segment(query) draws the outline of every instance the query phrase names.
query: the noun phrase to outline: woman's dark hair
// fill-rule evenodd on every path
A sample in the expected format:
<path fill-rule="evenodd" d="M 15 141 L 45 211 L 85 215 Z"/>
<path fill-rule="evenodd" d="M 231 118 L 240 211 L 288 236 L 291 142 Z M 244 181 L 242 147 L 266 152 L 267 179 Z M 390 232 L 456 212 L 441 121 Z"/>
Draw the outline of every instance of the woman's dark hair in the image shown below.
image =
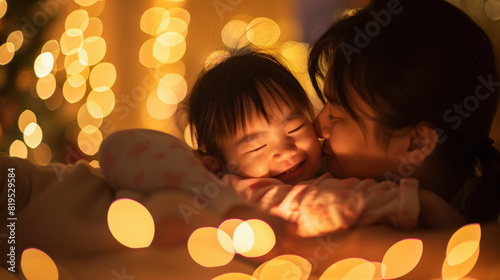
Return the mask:
<path fill-rule="evenodd" d="M 448 175 L 459 176 L 460 182 L 464 182 L 475 166 L 475 158 L 479 158 L 482 166 L 482 176 L 479 186 L 468 195 L 462 206 L 464 214 L 469 221 L 492 220 L 500 211 L 500 155 L 488 140 L 490 131 L 497 109 L 499 79 L 491 43 L 487 35 L 474 21 L 458 8 L 442 0 L 375 0 L 369 6 L 339 20 L 317 40 L 310 52 L 308 69 L 313 85 L 323 102 L 328 101 L 341 107 L 352 117 L 359 122 L 362 113 L 354 97 L 358 97 L 372 108 L 381 146 L 386 145 L 394 131 L 415 126 L 420 122 L 426 122 L 434 126 L 441 136 L 433 156 L 433 164 L 442 166 L 438 170 L 446 170 Z M 448 200 L 457 195 L 461 186 L 456 186 Z M 324 81 L 324 94 L 319 88 Z"/>
<path fill-rule="evenodd" d="M 298 81 L 289 70 L 283 66 L 276 57 L 265 53 L 253 51 L 247 51 L 246 53 L 233 55 L 210 69 L 201 72 L 190 94 L 188 102 L 188 121 L 199 149 L 219 159 L 224 159 L 220 149 L 220 144 L 234 136 L 239 128 L 245 130 L 246 119 L 250 117 L 252 112 L 252 107 L 269 122 L 269 118 L 264 103 L 263 89 L 278 105 L 281 101 L 298 112 L 304 112 L 312 118 L 312 107 L 307 95 Z"/>

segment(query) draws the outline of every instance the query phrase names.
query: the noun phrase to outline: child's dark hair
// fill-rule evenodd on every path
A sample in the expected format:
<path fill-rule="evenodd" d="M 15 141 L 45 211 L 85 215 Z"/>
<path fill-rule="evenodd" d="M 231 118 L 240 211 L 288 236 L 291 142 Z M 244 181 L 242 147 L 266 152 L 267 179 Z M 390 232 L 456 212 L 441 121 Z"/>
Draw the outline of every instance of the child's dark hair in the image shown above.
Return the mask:
<path fill-rule="evenodd" d="M 276 103 L 282 102 L 296 111 L 304 113 L 312 118 L 312 107 L 307 95 L 301 85 L 289 70 L 274 56 L 265 53 L 253 51 L 247 51 L 246 53 L 233 55 L 210 69 L 202 71 L 191 91 L 188 103 L 188 120 L 199 150 L 200 150 L 223 161 L 224 158 L 220 150 L 220 143 L 229 140 L 240 128 L 244 130 L 246 119 L 250 117 L 252 107 L 268 121 L 270 121 L 264 105 L 262 92 L 263 88 Z"/>
<path fill-rule="evenodd" d="M 374 110 L 381 145 L 385 146 L 394 131 L 408 127 L 414 127 L 420 122 L 426 122 L 443 131 L 441 140 L 435 151 L 434 164 L 441 166 L 439 170 L 446 170 L 464 182 L 474 166 L 474 158 L 480 158 L 483 169 L 481 184 L 468 199 L 464 213 L 470 222 L 496 218 L 500 210 L 500 192 L 500 155 L 491 144 L 489 137 L 491 126 L 496 113 L 498 101 L 498 85 L 484 85 L 490 81 L 499 81 L 491 42 L 483 30 L 469 17 L 458 8 L 442 0 L 375 0 L 366 8 L 340 19 L 314 44 L 309 57 L 309 75 L 320 98 L 325 102 L 319 86 L 321 79 L 325 84 L 324 95 L 328 101 L 345 109 L 355 120 L 359 120 L 361 112 L 352 96 L 357 95 Z M 447 200 L 456 197 L 459 186 L 457 187 Z M 457 112 L 459 106 L 464 113 Z M 377 21 L 379 29 L 374 28 Z"/>

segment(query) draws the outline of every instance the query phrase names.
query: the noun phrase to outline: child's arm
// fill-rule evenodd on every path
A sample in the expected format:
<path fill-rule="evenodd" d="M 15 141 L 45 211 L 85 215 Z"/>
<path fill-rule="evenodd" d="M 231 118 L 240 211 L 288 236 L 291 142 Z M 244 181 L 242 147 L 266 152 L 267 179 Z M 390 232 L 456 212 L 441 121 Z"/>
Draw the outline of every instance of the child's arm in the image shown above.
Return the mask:
<path fill-rule="evenodd" d="M 100 166 L 107 182 L 117 189 L 130 189 L 144 193 L 151 193 L 158 190 L 166 189 L 190 193 L 196 209 L 178 207 L 188 216 L 193 215 L 206 208 L 211 210 L 221 217 L 227 214 L 229 208 L 239 205 L 249 205 L 217 178 L 203 167 L 198 159 L 188 146 L 174 136 L 158 131 L 143 129 L 130 129 L 116 132 L 110 135 L 103 141 L 99 153 Z"/>
<path fill-rule="evenodd" d="M 258 204 L 260 208 L 297 224 L 297 233 L 304 237 L 315 236 L 330 232 L 349 228 L 355 226 L 368 225 L 376 223 L 389 223 L 398 228 L 408 229 L 416 226 L 419 214 L 418 183 L 415 179 L 404 179 L 399 186 L 386 182 L 377 183 L 373 180 L 361 180 L 353 178 L 341 180 L 331 178 L 331 174 L 326 174 L 317 179 L 293 186 L 284 184 L 280 181 L 272 178 L 265 178 L 243 179 L 234 175 L 225 175 L 224 181 L 230 182 L 237 192 L 250 201 Z"/>

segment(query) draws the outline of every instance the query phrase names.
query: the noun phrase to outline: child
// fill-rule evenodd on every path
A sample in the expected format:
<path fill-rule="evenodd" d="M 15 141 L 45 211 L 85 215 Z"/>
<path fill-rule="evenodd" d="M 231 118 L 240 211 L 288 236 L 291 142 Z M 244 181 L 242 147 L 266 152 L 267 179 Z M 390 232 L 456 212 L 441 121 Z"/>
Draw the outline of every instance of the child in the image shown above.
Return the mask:
<path fill-rule="evenodd" d="M 376 223 L 389 223 L 398 228 L 408 229 L 416 226 L 420 205 L 418 199 L 419 194 L 432 209 L 447 212 L 449 207 L 432 194 L 418 190 L 418 182 L 413 179 L 402 179 L 398 188 L 389 182 L 377 183 L 373 180 L 360 180 L 353 178 L 342 180 L 334 179 L 329 172 L 313 180 L 321 166 L 321 147 L 310 120 L 312 116 L 310 103 L 305 92 L 293 75 L 272 56 L 264 53 L 252 52 L 231 57 L 202 74 L 194 86 L 189 101 L 189 121 L 196 137 L 198 148 L 202 151 L 201 162 L 210 170 L 221 175 L 223 182 L 230 185 L 248 201 L 255 203 L 263 210 L 297 224 L 297 233 L 301 236 L 315 236 L 337 230 Z M 103 173 L 112 184 L 122 186 L 133 183 L 137 187 L 175 187 L 200 185 L 192 181 L 202 176 L 200 172 L 192 174 L 200 165 L 192 160 L 176 174 L 171 170 L 178 169 L 188 148 L 167 135 L 158 132 L 152 137 L 146 135 L 145 131 L 138 131 L 150 139 L 135 144 L 135 166 L 143 166 L 140 172 L 134 171 L 134 163 L 130 172 L 122 170 L 119 175 L 106 166 L 106 156 L 113 152 L 117 163 L 127 162 L 127 157 L 115 152 L 117 147 L 139 137 L 133 134 L 103 143 L 101 153 Z M 205 189 L 192 192 L 201 194 L 197 198 L 218 198 L 222 191 Z M 167 164 L 157 164 L 139 154 L 140 150 L 148 153 L 151 159 L 170 159 Z M 125 155 L 134 153 L 134 149 L 125 148 Z M 150 146 L 160 149 L 152 152 Z"/>

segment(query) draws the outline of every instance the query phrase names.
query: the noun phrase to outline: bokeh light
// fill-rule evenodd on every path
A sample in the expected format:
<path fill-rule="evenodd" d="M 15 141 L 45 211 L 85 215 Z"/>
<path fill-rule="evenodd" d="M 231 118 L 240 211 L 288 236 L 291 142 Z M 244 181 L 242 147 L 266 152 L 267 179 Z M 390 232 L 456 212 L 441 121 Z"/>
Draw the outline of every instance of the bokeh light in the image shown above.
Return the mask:
<path fill-rule="evenodd" d="M 64 61 L 64 66 L 68 75 L 75 75 L 80 73 L 84 71 L 87 66 L 81 62 L 78 49 L 76 49 L 66 55 Z"/>
<path fill-rule="evenodd" d="M 268 47 L 272 46 L 279 40 L 281 31 L 278 25 L 272 20 L 268 18 L 264 17 L 254 18 L 248 25 L 247 28 L 247 36 L 249 41 L 253 44 L 259 47 Z"/>
<path fill-rule="evenodd" d="M 180 102 L 184 99 L 187 94 L 187 84 L 185 80 L 181 75 L 175 73 L 171 73 L 162 77 L 158 83 L 157 93 L 160 100 L 167 104 L 176 104 Z"/>
<path fill-rule="evenodd" d="M 186 49 L 186 44 L 185 39 L 180 33 L 174 32 L 165 32 L 156 38 L 153 45 L 153 54 L 155 58 L 159 61 L 163 63 L 172 63 L 176 62 L 180 60 L 184 54 Z"/>
<path fill-rule="evenodd" d="M 15 51 L 15 47 L 13 43 L 9 42 L 6 42 L 0 46 L 0 65 L 5 65 L 7 64 L 13 59 Z"/>
<path fill-rule="evenodd" d="M 77 115 L 77 121 L 78 125 L 84 132 L 88 133 L 92 133 L 100 127 L 104 119 L 100 118 L 94 118 L 88 111 L 86 104 L 83 104 L 80 108 Z"/>
<path fill-rule="evenodd" d="M 71 30 L 66 30 L 61 36 L 60 41 L 59 39 L 61 52 L 66 55 L 71 54 L 69 53 L 75 52 L 80 48 L 82 47 L 84 40 L 83 34 L 81 30 L 79 29 L 69 29 Z"/>
<path fill-rule="evenodd" d="M 174 18 L 165 19 L 159 24 L 156 33 L 156 35 L 161 35 L 162 33 L 169 32 L 175 32 L 180 34 L 184 37 L 187 37 L 188 27 L 187 23 L 183 20 L 179 18 L 173 17 Z"/>
<path fill-rule="evenodd" d="M 89 82 L 93 90 L 100 92 L 105 91 L 113 86 L 116 80 L 117 74 L 114 65 L 108 62 L 103 62 L 95 65 L 90 73 Z"/>
<path fill-rule="evenodd" d="M 82 9 L 81 9 L 71 12 L 67 17 L 65 23 L 65 30 L 77 29 L 81 31 L 85 31 L 88 26 L 89 22 L 89 15 L 87 11 Z"/>
<path fill-rule="evenodd" d="M 43 137 L 43 133 L 41 128 L 37 123 L 31 122 L 33 123 L 28 124 L 25 129 L 23 133 L 24 133 L 24 141 L 28 147 L 35 149 L 41 142 Z"/>
<path fill-rule="evenodd" d="M 29 124 L 33 122 L 34 123 L 38 122 L 37 121 L 36 115 L 30 110 L 24 110 L 20 115 L 18 119 L 18 126 L 20 131 L 23 132 L 27 126 Z"/>
<path fill-rule="evenodd" d="M 400 277 L 405 275 L 415 268 L 419 262 L 422 256 L 423 250 L 423 242 L 419 239 L 405 239 L 398 242 L 391 246 L 385 254 L 382 261 L 381 270 L 383 279 L 392 279 Z"/>
<path fill-rule="evenodd" d="M 488 17 L 489 18 L 494 21 L 500 20 L 500 1 L 496 0 L 487 0 L 484 5 L 485 12 Z"/>
<path fill-rule="evenodd" d="M 99 37 L 102 35 L 103 31 L 103 26 L 102 22 L 99 18 L 93 17 L 91 18 L 89 18 L 89 20 L 88 25 L 86 29 L 83 33 L 83 36 L 86 38 L 95 36 Z"/>
<path fill-rule="evenodd" d="M 218 240 L 221 246 L 227 251 L 231 253 L 235 253 L 235 251 L 233 245 L 233 240 L 232 240 L 234 232 L 238 225 L 239 225 L 244 221 L 240 219 L 229 219 L 224 221 L 219 225 L 218 230 L 219 230 L 217 236 L 218 236 Z"/>
<path fill-rule="evenodd" d="M 16 140 L 11 143 L 9 150 L 9 154 L 11 157 L 26 158 L 27 158 L 28 152 L 26 145 L 21 141 L 20 140 Z"/>
<path fill-rule="evenodd" d="M 52 158 L 52 152 L 50 148 L 47 144 L 43 143 L 39 143 L 41 144 L 33 150 L 33 155 L 36 162 L 36 163 L 40 165 L 45 166 L 49 164 Z"/>
<path fill-rule="evenodd" d="M 143 12 L 140 22 L 140 26 L 141 30 L 147 34 L 156 35 L 158 28 L 162 22 L 166 22 L 162 24 L 168 25 L 169 23 L 170 16 L 169 12 L 165 9 L 160 7 L 153 7 Z"/>
<path fill-rule="evenodd" d="M 248 25 L 250 25 L 246 22 L 241 20 L 231 20 L 222 28 L 221 35 L 222 42 L 228 47 L 232 49 L 239 49 L 245 47 L 248 43 L 248 39 L 246 34 Z"/>
<path fill-rule="evenodd" d="M 39 97 L 43 100 L 50 98 L 53 94 L 55 90 L 57 85 L 55 76 L 50 73 L 46 76 L 41 78 L 37 81 L 36 87 L 36 91 Z"/>
<path fill-rule="evenodd" d="M 23 43 L 24 39 L 24 37 L 22 31 L 17 30 L 19 31 L 15 31 L 10 34 L 9 35 L 6 42 L 9 42 L 13 44 L 14 48 L 15 51 L 19 50 Z"/>
<path fill-rule="evenodd" d="M 140 49 L 139 54 L 139 60 L 142 65 L 148 68 L 155 68 L 161 66 L 162 64 L 153 54 L 153 48 L 156 41 L 156 39 L 155 38 L 151 38 L 143 43 Z M 165 48 L 165 53 L 161 55 L 166 56 L 167 56 L 167 59 L 170 54 L 170 50 L 169 48 Z"/>
<path fill-rule="evenodd" d="M 106 44 L 105 40 L 101 37 L 97 36 L 91 36 L 93 37 L 86 38 L 83 43 L 82 47 L 85 51 L 88 59 L 88 64 L 86 65 L 94 65 L 102 61 L 106 53 Z"/>
<path fill-rule="evenodd" d="M 276 238 L 273 230 L 266 222 L 256 219 L 250 219 L 238 225 L 233 234 L 233 246 L 237 253 L 250 258 L 263 256 L 269 252 L 274 246 L 276 242 Z"/>
<path fill-rule="evenodd" d="M 78 5 L 86 7 L 94 5 L 96 2 L 101 1 L 103 0 L 74 0 L 77 5 L 78 3 Z"/>
<path fill-rule="evenodd" d="M 188 251 L 192 259 L 200 265 L 206 267 L 216 267 L 228 264 L 234 257 L 234 253 L 229 252 L 223 248 L 221 246 L 219 242 L 219 235 L 225 234 L 218 229 L 211 227 L 202 227 L 204 228 L 199 228 L 192 233 L 189 238 L 187 244 Z"/>
<path fill-rule="evenodd" d="M 306 280 L 309 278 L 312 268 L 311 263 L 305 259 L 299 256 L 295 255 L 281 255 L 269 261 L 262 264 L 254 271 L 253 276 L 257 279 L 282 279 L 286 277 L 286 279 L 302 280 Z"/>
<path fill-rule="evenodd" d="M 188 24 L 189 26 L 191 17 L 189 12 L 185 9 L 180 7 L 173 7 L 167 10 L 169 11 L 170 17 L 175 18 L 173 17 L 181 19 L 186 22 L 187 26 Z"/>
<path fill-rule="evenodd" d="M 460 279 L 464 277 L 472 270 L 476 263 L 479 255 L 480 249 L 481 229 L 479 224 L 469 224 L 457 230 L 450 239 L 447 246 L 447 253 L 445 261 L 443 262 L 442 273 L 442 278 L 446 280 L 451 279 Z"/>
<path fill-rule="evenodd" d="M 154 237 L 155 227 L 153 218 L 148 210 L 140 203 L 131 199 L 118 199 L 111 204 L 108 211 L 107 218 L 108 225 L 111 232 L 115 239 L 125 246 L 132 248 L 144 248 L 150 245 Z"/>
<path fill-rule="evenodd" d="M 5 14 L 7 10 L 8 6 L 7 1 L 5 0 L 0 0 L 0 18 L 2 18 Z"/>
<path fill-rule="evenodd" d="M 375 265 L 368 261 L 364 259 L 358 258 L 348 258 L 337 262 L 330 266 L 321 276 L 318 280 L 343 279 L 373 279 L 376 270 Z"/>
<path fill-rule="evenodd" d="M 34 70 L 37 77 L 40 78 L 47 76 L 52 70 L 54 66 L 54 58 L 51 52 L 44 52 L 39 55 L 35 60 L 34 65 Z"/>
<path fill-rule="evenodd" d="M 34 248 L 29 248 L 24 250 L 21 256 L 21 268 L 22 272 L 27 279 L 32 280 L 55 280 L 59 279 L 59 273 L 56 265 L 52 259 L 44 252 L 38 249 Z"/>
<path fill-rule="evenodd" d="M 233 272 L 231 273 L 226 273 L 222 275 L 221 275 L 211 279 L 214 280 L 258 280 L 258 279 L 253 277 L 250 275 L 245 274 L 243 273 Z"/>
<path fill-rule="evenodd" d="M 63 95 L 67 102 L 71 103 L 75 103 L 81 100 L 84 96 L 86 92 L 86 84 L 85 80 L 82 75 L 76 74 L 78 75 L 72 75 L 67 78 L 63 85 L 62 92 L 63 90 Z"/>
<path fill-rule="evenodd" d="M 112 111 L 115 105 L 115 97 L 113 92 L 111 89 L 107 89 L 107 90 L 100 92 L 93 90 L 88 94 L 87 99 L 87 108 L 90 114 L 95 118 L 103 118 L 109 115 Z"/>
<path fill-rule="evenodd" d="M 101 131 L 96 127 L 89 125 L 85 127 L 79 133 L 77 138 L 78 146 L 82 152 L 88 155 L 93 155 L 97 153 L 102 142 L 103 138 Z M 86 132 L 91 131 L 93 132 Z"/>
<path fill-rule="evenodd" d="M 148 95 L 148 97 L 146 103 L 146 108 L 149 115 L 155 119 L 160 120 L 165 120 L 169 118 L 174 114 L 177 109 L 177 104 L 167 104 L 160 100 L 155 90 Z"/>
<path fill-rule="evenodd" d="M 55 62 L 58 58 L 60 53 L 60 49 L 59 42 L 56 40 L 48 40 L 43 46 L 41 51 L 42 53 L 49 52 L 52 54 L 54 60 Z"/>

